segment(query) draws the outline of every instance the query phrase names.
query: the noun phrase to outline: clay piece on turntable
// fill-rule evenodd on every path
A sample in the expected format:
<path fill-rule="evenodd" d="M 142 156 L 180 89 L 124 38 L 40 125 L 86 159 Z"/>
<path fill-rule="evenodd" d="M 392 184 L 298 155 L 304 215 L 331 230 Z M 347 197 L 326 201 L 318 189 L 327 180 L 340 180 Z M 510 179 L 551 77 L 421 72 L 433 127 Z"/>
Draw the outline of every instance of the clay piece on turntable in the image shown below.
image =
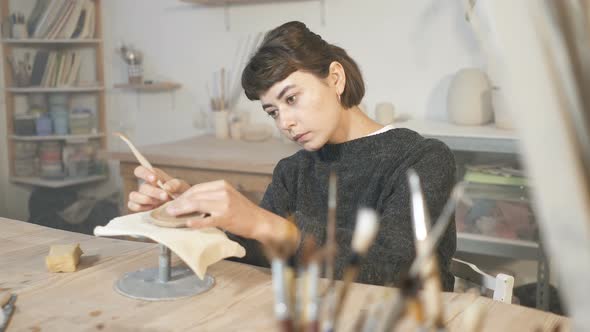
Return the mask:
<path fill-rule="evenodd" d="M 191 219 L 201 218 L 205 218 L 207 216 L 203 213 L 199 212 L 178 216 L 178 217 L 170 215 L 166 210 L 166 208 L 169 203 L 167 203 L 153 210 L 148 214 L 146 215 L 148 220 L 155 225 L 162 227 L 175 228 L 180 228 L 187 227 L 186 222 Z"/>

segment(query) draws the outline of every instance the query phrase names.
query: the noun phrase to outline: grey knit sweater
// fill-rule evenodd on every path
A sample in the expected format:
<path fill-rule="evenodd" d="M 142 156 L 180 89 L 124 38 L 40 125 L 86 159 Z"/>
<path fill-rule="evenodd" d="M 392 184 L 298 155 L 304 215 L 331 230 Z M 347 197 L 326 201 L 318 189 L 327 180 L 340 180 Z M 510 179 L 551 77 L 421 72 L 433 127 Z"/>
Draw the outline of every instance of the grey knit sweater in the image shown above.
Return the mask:
<path fill-rule="evenodd" d="M 399 281 L 400 273 L 409 267 L 415 255 L 413 229 L 411 215 L 410 194 L 405 172 L 412 167 L 420 176 L 427 204 L 433 220 L 440 214 L 455 182 L 455 164 L 453 156 L 448 147 L 439 141 L 425 138 L 408 129 L 393 129 L 386 132 L 353 140 L 340 144 L 329 144 L 314 153 L 302 150 L 280 161 L 274 170 L 272 182 L 268 187 L 260 206 L 282 217 L 294 213 L 298 227 L 304 234 L 312 234 L 322 244 L 326 236 L 328 188 L 328 178 L 331 170 L 335 171 L 338 177 L 337 212 L 337 228 L 336 237 L 339 249 L 335 264 L 335 273 L 338 278 L 342 277 L 343 268 L 351 254 L 350 246 L 355 224 L 356 212 L 359 207 L 370 207 L 376 210 L 380 216 L 380 227 L 376 240 L 361 267 L 358 282 L 380 284 Z M 455 252 L 456 244 L 456 230 L 453 222 L 441 241 L 438 254 L 444 290 L 452 290 L 454 280 L 449 268 L 450 261 Z M 241 261 L 263 266 L 268 265 L 256 241 L 230 236 L 246 247 L 247 255 Z"/>

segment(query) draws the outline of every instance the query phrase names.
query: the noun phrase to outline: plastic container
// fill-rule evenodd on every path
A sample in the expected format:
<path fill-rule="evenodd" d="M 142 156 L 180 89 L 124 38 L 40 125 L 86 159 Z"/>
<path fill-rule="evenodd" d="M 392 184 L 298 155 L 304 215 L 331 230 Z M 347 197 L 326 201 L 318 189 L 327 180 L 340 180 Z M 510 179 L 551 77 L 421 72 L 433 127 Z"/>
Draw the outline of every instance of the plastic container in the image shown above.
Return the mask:
<path fill-rule="evenodd" d="M 36 132 L 38 136 L 47 136 L 53 134 L 53 123 L 51 118 L 48 113 L 43 113 L 37 117 L 36 120 Z"/>
<path fill-rule="evenodd" d="M 14 131 L 16 135 L 25 136 L 32 136 L 36 135 L 36 120 L 34 116 L 26 114 L 27 115 L 15 115 L 14 122 Z"/>
<path fill-rule="evenodd" d="M 27 177 L 38 176 L 38 160 L 35 158 L 30 158 L 26 159 L 14 159 L 14 171 L 16 176 L 23 177 Z"/>
<path fill-rule="evenodd" d="M 14 146 L 15 148 L 14 152 L 15 154 L 15 159 L 32 159 L 37 157 L 37 147 L 38 149 L 37 143 L 33 142 L 28 142 L 16 141 Z"/>
<path fill-rule="evenodd" d="M 43 93 L 32 93 L 27 95 L 27 101 L 29 108 L 30 109 L 35 108 L 47 111 L 48 103 L 47 95 Z"/>
<path fill-rule="evenodd" d="M 53 130 L 56 135 L 67 135 L 69 131 L 69 114 L 68 110 L 64 107 L 58 106 L 50 106 L 50 113 L 53 124 Z"/>
<path fill-rule="evenodd" d="M 69 116 L 69 121 L 70 133 L 73 135 L 77 135 L 90 134 L 92 131 L 92 115 L 89 109 L 73 109 Z"/>
<path fill-rule="evenodd" d="M 47 163 L 62 162 L 62 146 L 60 142 L 55 142 L 51 141 L 49 142 L 44 142 L 40 144 L 39 149 L 39 157 L 41 164 Z"/>
<path fill-rule="evenodd" d="M 51 179 L 63 179 L 65 176 L 65 174 L 62 162 L 58 162 L 41 162 L 40 165 L 40 175 L 42 178 Z"/>
<path fill-rule="evenodd" d="M 465 192 L 465 200 L 461 200 L 457 207 L 455 215 L 456 226 L 458 232 L 477 234 L 508 239 L 536 241 L 538 239 L 537 228 L 534 215 L 529 203 L 526 187 L 502 185 L 478 184 L 467 184 Z"/>
<path fill-rule="evenodd" d="M 64 165 L 66 169 L 68 177 L 83 177 L 88 176 L 90 168 L 91 158 L 93 153 L 93 149 L 91 144 L 87 143 L 68 143 L 63 150 L 63 155 Z"/>
<path fill-rule="evenodd" d="M 53 106 L 60 106 L 67 107 L 69 103 L 69 95 L 66 93 L 53 93 L 49 95 L 48 99 L 48 103 L 50 108 Z"/>

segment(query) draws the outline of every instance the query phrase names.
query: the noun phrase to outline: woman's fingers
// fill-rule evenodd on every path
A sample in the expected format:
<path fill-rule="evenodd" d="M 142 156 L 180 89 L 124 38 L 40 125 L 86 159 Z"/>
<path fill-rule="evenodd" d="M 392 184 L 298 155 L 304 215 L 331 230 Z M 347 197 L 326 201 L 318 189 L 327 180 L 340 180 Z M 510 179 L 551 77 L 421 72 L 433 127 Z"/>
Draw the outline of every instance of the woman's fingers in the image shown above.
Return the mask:
<path fill-rule="evenodd" d="M 148 196 L 161 201 L 167 201 L 168 197 L 167 193 L 163 190 L 157 187 L 145 183 L 139 186 L 139 192 L 144 195 Z"/>
<path fill-rule="evenodd" d="M 210 217 L 203 218 L 199 218 L 191 219 L 187 221 L 187 227 L 199 229 L 203 228 L 214 227 L 218 226 L 219 219 L 220 218 L 212 216 L 208 216 Z"/>
<path fill-rule="evenodd" d="M 162 203 L 161 200 L 157 199 L 154 198 L 136 191 L 130 193 L 129 197 L 129 201 L 133 202 L 140 205 L 158 205 Z"/>
<path fill-rule="evenodd" d="M 141 212 L 151 210 L 156 207 L 149 205 L 142 205 L 129 201 L 127 205 L 129 209 L 130 210 L 136 212 Z"/>
<path fill-rule="evenodd" d="M 190 187 L 187 183 L 179 179 L 172 179 L 166 182 L 165 182 L 163 186 L 165 190 L 171 193 L 176 193 L 181 194 L 187 191 Z"/>
<path fill-rule="evenodd" d="M 155 183 L 157 179 L 155 173 L 142 166 L 139 166 L 134 169 L 134 175 L 139 178 L 147 182 L 151 183 Z"/>
<path fill-rule="evenodd" d="M 208 213 L 214 216 L 221 215 L 227 210 L 227 202 L 209 197 L 195 197 L 191 196 L 183 196 L 173 201 L 167 206 L 166 210 L 170 215 L 177 216 L 198 212 Z"/>
<path fill-rule="evenodd" d="M 187 193 L 189 193 L 194 194 L 192 193 L 208 192 L 222 190 L 228 190 L 232 187 L 229 183 L 224 180 L 216 180 L 218 181 L 214 181 L 197 184 L 193 186 L 189 189 Z"/>
<path fill-rule="evenodd" d="M 145 181 L 155 185 L 159 179 L 163 182 L 169 181 L 173 178 L 161 170 L 155 167 L 152 172 L 148 169 L 140 165 L 134 169 L 134 175 L 139 178 Z"/>

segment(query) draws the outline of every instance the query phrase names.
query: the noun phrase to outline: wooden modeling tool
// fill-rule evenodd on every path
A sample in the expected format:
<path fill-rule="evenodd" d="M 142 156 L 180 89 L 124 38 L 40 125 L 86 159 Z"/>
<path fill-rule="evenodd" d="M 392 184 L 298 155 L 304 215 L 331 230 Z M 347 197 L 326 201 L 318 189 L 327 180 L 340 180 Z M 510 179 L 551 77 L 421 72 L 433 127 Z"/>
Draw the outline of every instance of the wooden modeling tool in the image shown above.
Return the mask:
<path fill-rule="evenodd" d="M 373 209 L 362 208 L 358 210 L 356 225 L 351 245 L 353 253 L 345 269 L 344 275 L 343 279 L 344 283 L 338 295 L 336 306 L 334 321 L 334 324 L 337 329 L 337 322 L 347 296 L 348 290 L 353 281 L 357 278 L 362 260 L 366 255 L 376 236 L 379 227 L 377 214 Z"/>
<path fill-rule="evenodd" d="M 136 158 L 141 165 L 146 168 L 153 173 L 157 175 L 153 167 L 150 163 L 139 151 L 129 139 L 123 134 L 119 132 L 116 132 L 112 134 L 115 135 L 122 139 L 129 147 Z M 169 192 L 164 188 L 164 185 L 159 178 L 156 182 L 159 187 L 167 193 L 170 198 L 174 199 L 178 197 Z"/>
<path fill-rule="evenodd" d="M 430 259 L 423 265 L 420 275 L 423 281 L 423 302 L 425 313 L 420 312 L 416 312 L 416 317 L 420 319 L 424 319 L 426 323 L 436 328 L 443 328 L 444 324 L 442 310 L 442 287 L 440 279 L 440 273 L 438 267 L 438 263 L 435 255 L 430 255 Z M 411 168 L 407 173 L 411 196 L 413 225 L 414 225 L 416 251 L 417 255 L 423 254 L 426 250 L 425 243 L 430 227 L 430 217 L 425 202 L 418 174 Z M 418 304 L 414 309 L 421 310 L 423 307 Z"/>

